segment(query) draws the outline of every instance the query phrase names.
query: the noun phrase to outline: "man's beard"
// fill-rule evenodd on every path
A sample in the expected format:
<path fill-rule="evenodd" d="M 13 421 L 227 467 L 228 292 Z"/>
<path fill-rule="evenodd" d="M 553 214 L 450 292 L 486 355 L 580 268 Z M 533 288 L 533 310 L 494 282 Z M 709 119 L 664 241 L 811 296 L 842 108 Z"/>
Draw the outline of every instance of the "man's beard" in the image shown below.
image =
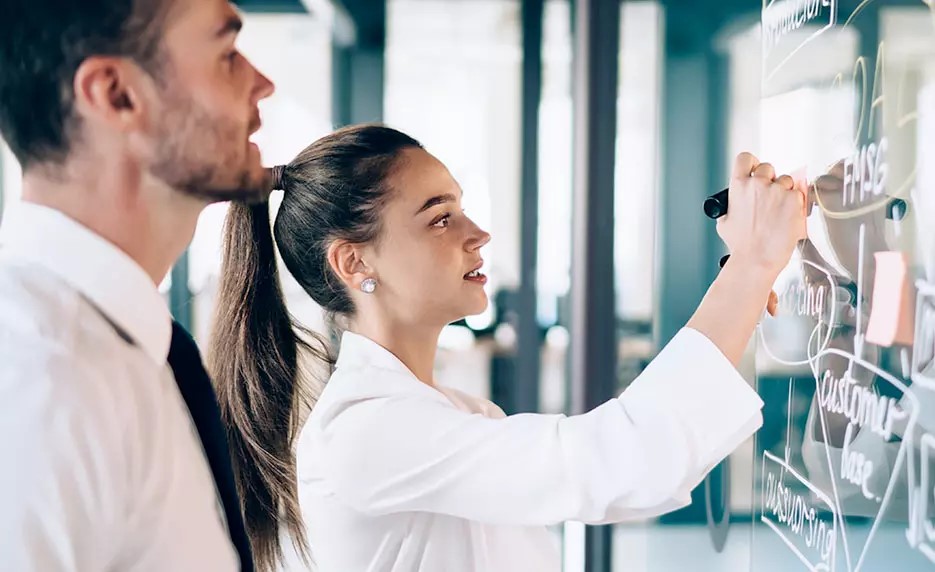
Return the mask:
<path fill-rule="evenodd" d="M 254 204 L 267 201 L 271 190 L 268 174 L 254 175 L 248 162 L 249 155 L 243 147 L 239 154 L 236 147 L 241 140 L 246 147 L 244 128 L 233 120 L 212 116 L 191 99 L 181 100 L 167 91 L 164 112 L 159 123 L 157 155 L 152 170 L 152 174 L 180 193 L 211 203 L 233 201 Z"/>
<path fill-rule="evenodd" d="M 232 201 L 242 202 L 249 205 L 258 204 L 268 201 L 271 192 L 268 185 L 262 185 L 252 180 L 247 173 L 239 183 L 228 187 L 222 187 L 216 186 L 211 189 L 207 186 L 193 183 L 175 188 L 180 192 L 208 203 Z"/>

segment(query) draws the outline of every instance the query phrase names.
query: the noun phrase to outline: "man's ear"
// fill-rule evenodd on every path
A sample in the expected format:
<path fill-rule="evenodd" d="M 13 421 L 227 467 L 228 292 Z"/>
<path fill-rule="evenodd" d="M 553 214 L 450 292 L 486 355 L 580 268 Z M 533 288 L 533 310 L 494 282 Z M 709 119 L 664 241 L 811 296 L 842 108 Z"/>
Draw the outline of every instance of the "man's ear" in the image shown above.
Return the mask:
<path fill-rule="evenodd" d="M 145 103 L 147 92 L 153 90 L 152 79 L 136 64 L 125 58 L 105 56 L 94 56 L 83 61 L 76 72 L 73 85 L 75 97 L 75 109 L 82 121 L 103 126 L 122 131 L 132 131 L 146 126 Z"/>
<path fill-rule="evenodd" d="M 336 241 L 329 246 L 327 258 L 332 270 L 343 284 L 350 289 L 359 289 L 362 282 L 368 278 L 375 278 L 374 271 L 363 259 L 364 246 L 346 241 Z"/>

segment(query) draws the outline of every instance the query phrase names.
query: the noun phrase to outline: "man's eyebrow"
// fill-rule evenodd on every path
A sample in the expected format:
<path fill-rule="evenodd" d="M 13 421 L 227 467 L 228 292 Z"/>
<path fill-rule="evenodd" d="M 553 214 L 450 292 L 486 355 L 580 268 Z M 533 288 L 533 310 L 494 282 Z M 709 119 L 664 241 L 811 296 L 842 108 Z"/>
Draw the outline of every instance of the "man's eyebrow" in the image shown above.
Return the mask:
<path fill-rule="evenodd" d="M 243 26 L 243 21 L 238 15 L 231 15 L 226 19 L 224 23 L 219 29 L 216 34 L 216 38 L 222 38 L 230 34 L 236 34 L 240 32 Z"/>

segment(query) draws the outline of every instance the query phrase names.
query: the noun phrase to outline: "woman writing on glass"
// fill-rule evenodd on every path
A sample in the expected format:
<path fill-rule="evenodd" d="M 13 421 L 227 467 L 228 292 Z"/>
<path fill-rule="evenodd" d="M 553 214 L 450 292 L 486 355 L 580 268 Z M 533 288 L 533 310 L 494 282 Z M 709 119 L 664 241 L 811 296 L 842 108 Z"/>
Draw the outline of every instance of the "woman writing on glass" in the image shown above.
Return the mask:
<path fill-rule="evenodd" d="M 460 209 L 462 191 L 447 169 L 415 140 L 387 127 L 368 125 L 343 129 L 312 144 L 287 166 L 274 169 L 275 187 L 286 192 L 271 234 L 268 205 L 233 205 L 226 224 L 223 274 L 209 360 L 230 435 L 246 521 L 260 570 L 274 568 L 282 556 L 282 531 L 324 571 L 559 571 L 560 555 L 546 526 L 568 520 L 601 523 L 658 515 L 690 503 L 690 492 L 709 470 L 761 426 L 761 401 L 735 369 L 768 299 L 772 285 L 805 229 L 804 199 L 787 176 L 776 179 L 772 167 L 745 153 L 736 159 L 728 214 L 718 228 L 733 253 L 690 322 L 621 396 L 579 416 L 528 414 L 506 416 L 494 403 L 436 385 L 432 375 L 439 334 L 447 324 L 486 309 L 481 250 L 490 238 Z M 337 360 L 324 390 L 308 397 L 315 406 L 300 427 L 304 400 L 312 384 L 300 374 L 309 355 L 331 365 L 326 345 L 299 333 L 286 311 L 275 267 L 277 249 L 290 273 L 319 306 L 346 323 Z"/>

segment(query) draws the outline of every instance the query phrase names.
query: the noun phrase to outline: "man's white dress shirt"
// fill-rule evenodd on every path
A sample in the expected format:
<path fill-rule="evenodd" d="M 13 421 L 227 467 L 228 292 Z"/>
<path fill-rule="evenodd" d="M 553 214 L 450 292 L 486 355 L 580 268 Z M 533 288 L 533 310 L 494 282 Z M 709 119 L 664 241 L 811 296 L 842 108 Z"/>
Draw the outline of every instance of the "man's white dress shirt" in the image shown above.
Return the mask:
<path fill-rule="evenodd" d="M 419 381 L 393 354 L 362 335 L 344 333 L 337 367 L 305 425 L 297 445 L 300 504 L 314 558 L 321 572 L 558 572 L 561 566 L 558 548 L 546 526 L 567 520 L 608 523 L 662 514 L 690 503 L 690 492 L 711 468 L 751 435 L 762 424 L 762 401 L 711 341 L 695 330 L 683 329 L 635 382 L 620 396 L 581 416 L 526 414 L 506 417 L 495 404 L 448 389 L 435 389 Z"/>
<path fill-rule="evenodd" d="M 0 230 L 0 541 L 0 570 L 22 572 L 95 571 L 222 572 L 240 570 L 219 509 L 215 486 L 195 429 L 166 361 L 171 337 L 171 318 L 163 298 L 145 271 L 118 248 L 55 210 L 24 203 L 8 210 Z"/>

